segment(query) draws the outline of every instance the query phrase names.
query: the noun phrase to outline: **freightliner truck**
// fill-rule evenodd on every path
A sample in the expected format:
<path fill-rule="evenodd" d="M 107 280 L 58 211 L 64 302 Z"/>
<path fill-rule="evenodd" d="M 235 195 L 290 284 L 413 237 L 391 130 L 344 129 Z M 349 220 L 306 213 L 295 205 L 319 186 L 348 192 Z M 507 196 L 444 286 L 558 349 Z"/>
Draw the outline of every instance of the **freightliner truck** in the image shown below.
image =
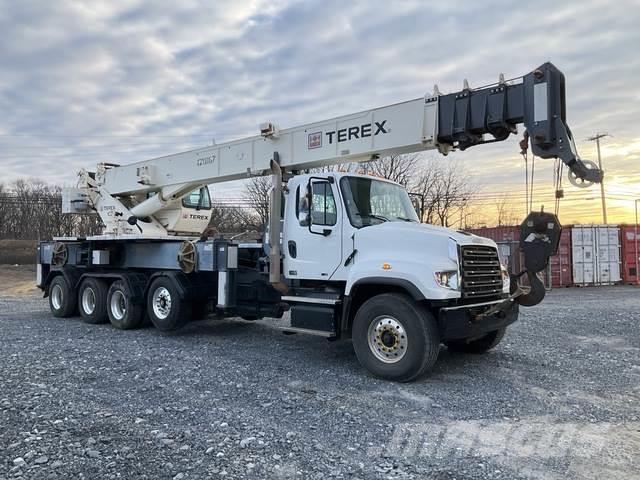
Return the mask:
<path fill-rule="evenodd" d="M 565 83 L 563 74 L 548 62 L 520 78 L 472 90 L 466 83 L 461 91 L 444 95 L 438 92 L 408 101 L 286 129 L 269 122 L 260 125 L 259 135 L 127 165 L 100 163 L 94 171 L 80 171 L 78 188 L 63 191 L 64 213 L 98 213 L 105 227 L 101 236 L 55 238 L 38 246 L 37 286 L 43 290 L 55 317 L 81 316 L 86 323 L 107 323 L 124 330 L 139 327 L 147 317 L 159 331 L 174 331 L 190 321 L 210 315 L 256 320 L 266 317 L 280 318 L 289 310 L 290 321 L 283 330 L 351 340 L 359 362 L 376 377 L 407 382 L 427 373 L 436 361 L 441 344 L 456 351 L 482 353 L 495 346 L 517 318 L 519 306 L 531 306 L 541 301 L 545 291 L 537 276 L 557 247 L 561 227 L 554 214 L 533 211 L 522 224 L 521 243 L 527 270 L 511 276 L 500 263 L 495 242 L 462 231 L 421 224 L 407 192 L 397 183 L 370 176 L 339 172 L 312 173 L 319 168 L 349 162 L 367 162 L 387 156 L 435 149 L 442 154 L 508 138 L 522 122 L 526 130 L 524 146 L 541 158 L 558 158 L 569 167 L 570 179 L 579 187 L 601 181 L 602 173 L 593 163 L 579 158 L 565 116 Z M 242 243 L 231 239 L 203 237 L 212 212 L 208 185 L 262 175 L 271 175 L 270 216 L 263 243 Z M 520 286 L 520 278 L 529 278 L 528 286 Z"/>

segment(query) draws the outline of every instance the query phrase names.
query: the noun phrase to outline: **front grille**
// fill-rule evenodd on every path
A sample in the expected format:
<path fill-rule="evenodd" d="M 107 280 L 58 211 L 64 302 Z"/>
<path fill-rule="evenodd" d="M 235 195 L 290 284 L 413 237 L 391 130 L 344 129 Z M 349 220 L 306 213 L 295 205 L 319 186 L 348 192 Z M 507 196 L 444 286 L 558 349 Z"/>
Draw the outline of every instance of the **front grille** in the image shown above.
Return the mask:
<path fill-rule="evenodd" d="M 495 247 L 471 245 L 473 246 L 461 246 L 461 270 L 462 288 L 461 290 L 463 299 L 494 297 L 501 296 L 503 285 L 499 256 Z"/>

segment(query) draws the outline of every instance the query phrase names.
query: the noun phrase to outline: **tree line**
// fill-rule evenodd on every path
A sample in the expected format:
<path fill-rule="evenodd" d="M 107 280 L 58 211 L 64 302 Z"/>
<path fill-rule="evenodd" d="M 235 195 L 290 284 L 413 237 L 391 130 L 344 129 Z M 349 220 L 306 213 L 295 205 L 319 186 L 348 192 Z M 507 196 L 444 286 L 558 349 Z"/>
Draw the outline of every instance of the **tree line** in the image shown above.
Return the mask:
<path fill-rule="evenodd" d="M 37 179 L 19 179 L 8 185 L 0 184 L 0 239 L 31 240 L 48 239 L 61 236 L 87 236 L 101 233 L 102 225 L 97 215 L 62 215 L 61 187 L 49 185 Z"/>

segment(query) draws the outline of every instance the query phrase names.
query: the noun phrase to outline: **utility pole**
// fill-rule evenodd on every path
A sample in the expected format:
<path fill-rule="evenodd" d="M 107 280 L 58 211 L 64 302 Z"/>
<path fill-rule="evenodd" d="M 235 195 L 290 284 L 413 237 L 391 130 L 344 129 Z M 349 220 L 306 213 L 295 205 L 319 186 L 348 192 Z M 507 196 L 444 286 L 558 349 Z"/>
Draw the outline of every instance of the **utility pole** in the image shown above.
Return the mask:
<path fill-rule="evenodd" d="M 604 137 L 611 136 L 607 133 L 598 133 L 592 137 L 588 138 L 589 141 L 595 141 L 597 146 L 598 165 L 600 170 L 602 170 L 602 166 L 600 146 L 600 139 Z M 603 223 L 607 224 L 606 202 L 605 198 L 604 181 L 601 181 L 600 184 L 602 205 Z"/>
<path fill-rule="evenodd" d="M 640 198 L 636 198 L 636 220 L 635 229 L 636 231 L 634 236 L 636 244 L 636 258 L 634 258 L 636 266 L 636 283 L 640 286 L 640 258 L 638 255 L 638 203 L 640 202 Z"/>

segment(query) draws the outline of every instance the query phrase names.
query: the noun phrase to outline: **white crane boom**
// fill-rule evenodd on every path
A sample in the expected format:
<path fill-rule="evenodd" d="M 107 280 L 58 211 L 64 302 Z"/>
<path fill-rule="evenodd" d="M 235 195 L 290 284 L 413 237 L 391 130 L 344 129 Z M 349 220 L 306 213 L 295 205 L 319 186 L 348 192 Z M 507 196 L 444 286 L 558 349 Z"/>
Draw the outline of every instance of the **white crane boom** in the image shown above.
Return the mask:
<path fill-rule="evenodd" d="M 420 151 L 436 148 L 444 154 L 457 147 L 463 150 L 474 145 L 503 140 L 516 131 L 516 124 L 524 123 L 530 137 L 533 153 L 544 158 L 560 157 L 576 177 L 591 182 L 600 182 L 603 173 L 596 168 L 589 168 L 579 159 L 565 118 L 564 75 L 549 62 L 521 78 L 520 82 L 505 82 L 502 76 L 497 84 L 475 90 L 469 89 L 467 81 L 463 90 L 447 95 L 440 95 L 436 87 L 434 95 L 282 130 L 271 123 L 261 124 L 261 135 L 113 168 L 99 169 L 96 181 L 114 196 L 137 194 L 159 190 L 163 198 L 183 196 L 197 186 L 238 179 L 270 173 L 270 161 L 277 151 L 281 167 L 286 170 L 300 170 L 346 162 L 368 161 L 385 155 Z"/>
<path fill-rule="evenodd" d="M 106 170 L 102 183 L 110 193 L 116 195 L 135 194 L 178 185 L 190 186 L 178 189 L 186 193 L 198 185 L 209 184 L 245 178 L 269 173 L 274 152 L 278 152 L 281 167 L 287 170 L 299 170 L 345 162 L 359 162 L 394 153 L 413 152 L 437 147 L 437 97 L 427 97 L 291 128 L 280 130 L 271 122 L 261 125 L 261 135 L 166 156 Z"/>

